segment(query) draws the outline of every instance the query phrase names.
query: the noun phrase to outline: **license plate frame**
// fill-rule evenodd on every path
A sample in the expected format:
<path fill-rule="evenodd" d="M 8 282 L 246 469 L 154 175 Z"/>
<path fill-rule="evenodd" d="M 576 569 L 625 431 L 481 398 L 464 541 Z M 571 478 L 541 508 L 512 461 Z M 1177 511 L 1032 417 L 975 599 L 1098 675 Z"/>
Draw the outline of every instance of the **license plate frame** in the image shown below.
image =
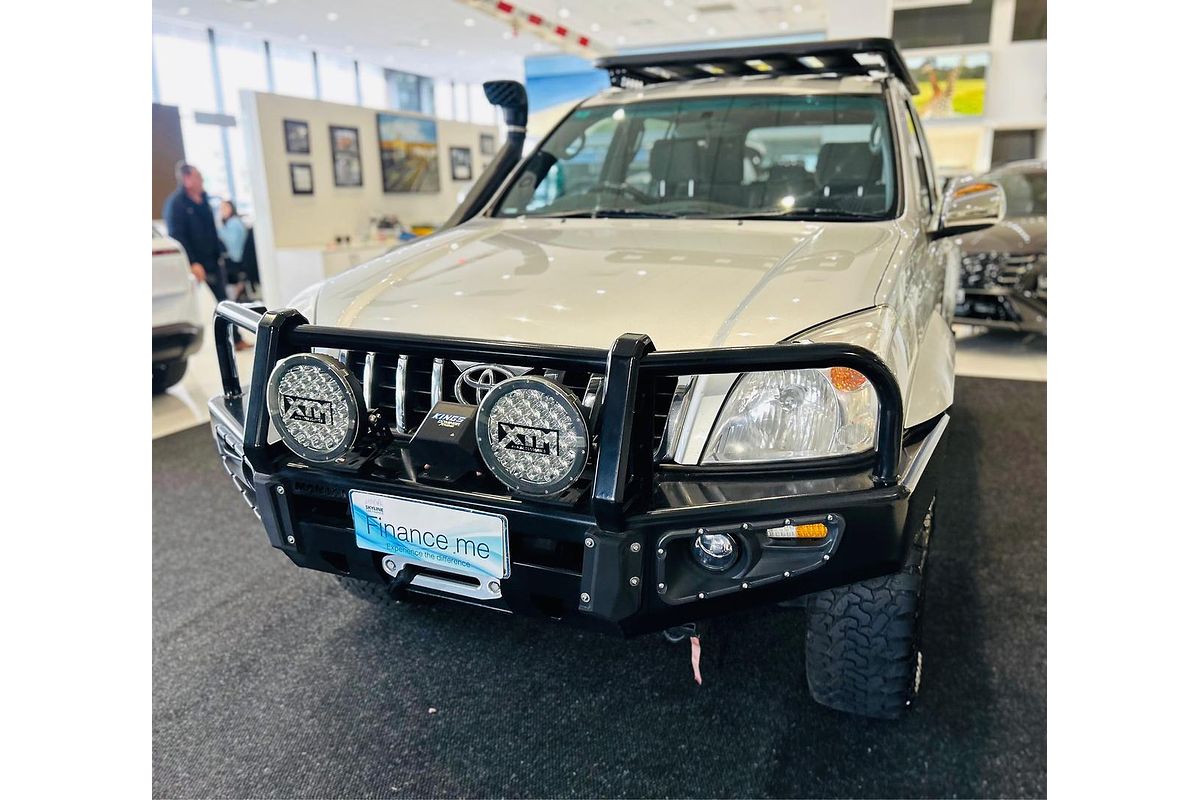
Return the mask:
<path fill-rule="evenodd" d="M 389 556 L 396 571 L 408 565 L 435 571 L 444 575 L 418 573 L 410 585 L 478 599 L 495 600 L 501 597 L 501 582 L 511 575 L 508 519 L 504 515 L 422 500 L 394 496 L 372 491 L 352 489 L 348 493 L 357 547 Z"/>

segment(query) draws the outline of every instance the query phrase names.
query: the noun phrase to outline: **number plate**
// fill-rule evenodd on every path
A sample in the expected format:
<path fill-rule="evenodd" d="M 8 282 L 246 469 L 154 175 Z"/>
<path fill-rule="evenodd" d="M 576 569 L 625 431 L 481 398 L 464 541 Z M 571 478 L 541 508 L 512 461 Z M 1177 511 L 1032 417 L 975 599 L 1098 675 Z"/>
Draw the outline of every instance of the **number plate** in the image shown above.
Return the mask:
<path fill-rule="evenodd" d="M 411 564 L 474 580 L 464 581 L 444 580 L 431 575 L 417 575 L 412 584 L 464 595 L 494 599 L 500 595 L 488 585 L 510 576 L 507 521 L 504 516 L 354 490 L 349 495 L 357 547 L 392 555 L 400 567 Z"/>

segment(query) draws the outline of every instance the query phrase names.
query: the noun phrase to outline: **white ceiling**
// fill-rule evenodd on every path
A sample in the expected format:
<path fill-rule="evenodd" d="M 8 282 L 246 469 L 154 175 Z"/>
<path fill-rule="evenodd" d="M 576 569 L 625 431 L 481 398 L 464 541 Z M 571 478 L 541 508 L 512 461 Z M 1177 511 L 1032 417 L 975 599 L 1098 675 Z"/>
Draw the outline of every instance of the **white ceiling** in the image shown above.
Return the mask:
<path fill-rule="evenodd" d="M 474 0 L 474 4 L 455 0 L 169 0 L 151 0 L 156 19 L 227 30 L 356 58 L 368 62 L 446 79 L 475 82 L 496 78 L 524 78 L 524 57 L 558 52 L 553 34 L 540 37 L 526 29 L 518 30 L 472 5 L 495 5 Z M 517 12 L 540 14 L 550 24 L 563 26 L 590 39 L 595 49 L 601 52 L 671 43 L 717 41 L 821 31 L 825 24 L 824 0 L 630 0 L 510 0 Z"/>

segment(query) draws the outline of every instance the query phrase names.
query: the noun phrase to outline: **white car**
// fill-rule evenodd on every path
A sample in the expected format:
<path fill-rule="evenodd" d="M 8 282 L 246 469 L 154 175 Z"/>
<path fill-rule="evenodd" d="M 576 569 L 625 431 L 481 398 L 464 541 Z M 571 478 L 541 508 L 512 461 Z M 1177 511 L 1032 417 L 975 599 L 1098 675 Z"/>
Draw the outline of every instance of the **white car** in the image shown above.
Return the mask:
<path fill-rule="evenodd" d="M 152 239 L 152 330 L 153 352 L 153 393 L 159 394 L 180 381 L 186 373 L 188 357 L 199 349 L 202 340 L 203 321 L 196 293 L 197 287 L 185 252 L 180 244 L 154 228 Z"/>
<path fill-rule="evenodd" d="M 991 182 L 957 182 L 943 199 L 912 99 L 916 86 L 891 40 L 872 39 L 618 57 L 603 60 L 614 87 L 580 104 L 526 157 L 521 156 L 527 110 L 523 86 L 505 81 L 485 85 L 510 126 L 505 146 L 443 230 L 307 290 L 288 308 L 268 312 L 223 302 L 217 320 L 225 394 L 210 401 L 214 434 L 226 468 L 275 545 L 298 566 L 333 573 L 353 593 L 388 603 L 419 593 L 625 635 L 664 631 L 674 641 L 698 635 L 694 624 L 723 614 L 805 598 L 806 652 L 773 654 L 804 666 L 812 696 L 833 708 L 878 717 L 899 716 L 919 687 L 921 608 L 943 437 L 954 398 L 954 339 L 950 326 L 960 264 L 954 237 L 995 224 L 1003 214 L 1003 191 Z M 244 396 L 224 330 L 233 324 L 257 330 L 256 369 Z"/>

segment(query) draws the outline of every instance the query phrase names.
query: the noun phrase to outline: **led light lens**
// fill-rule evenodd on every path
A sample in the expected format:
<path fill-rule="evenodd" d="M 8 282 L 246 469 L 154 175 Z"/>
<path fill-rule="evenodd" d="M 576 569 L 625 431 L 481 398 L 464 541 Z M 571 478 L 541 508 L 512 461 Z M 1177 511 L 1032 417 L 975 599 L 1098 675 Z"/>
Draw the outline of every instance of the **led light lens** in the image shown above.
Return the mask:
<path fill-rule="evenodd" d="M 583 412 L 574 396 L 557 384 L 537 376 L 522 376 L 500 382 L 489 392 L 480 405 L 476 423 L 477 440 L 485 463 L 497 478 L 516 491 L 538 495 L 551 495 L 563 491 L 576 481 L 586 465 L 590 444 L 590 436 Z"/>
<path fill-rule="evenodd" d="M 727 534 L 719 533 L 715 534 L 703 533 L 696 536 L 692 546 L 693 556 L 698 564 L 708 570 L 716 572 L 724 571 L 730 568 L 737 560 L 739 550 L 737 540 Z"/>
<path fill-rule="evenodd" d="M 828 527 L 823 523 L 808 523 L 800 525 L 787 525 L 766 529 L 767 537 L 774 539 L 822 539 L 828 534 Z"/>
<path fill-rule="evenodd" d="M 349 452 L 358 436 L 365 415 L 361 389 L 356 379 L 340 362 L 326 355 L 302 354 L 282 359 L 273 371 L 268 382 L 268 411 L 278 433 L 289 449 L 308 460 L 320 462 L 333 461 Z"/>

